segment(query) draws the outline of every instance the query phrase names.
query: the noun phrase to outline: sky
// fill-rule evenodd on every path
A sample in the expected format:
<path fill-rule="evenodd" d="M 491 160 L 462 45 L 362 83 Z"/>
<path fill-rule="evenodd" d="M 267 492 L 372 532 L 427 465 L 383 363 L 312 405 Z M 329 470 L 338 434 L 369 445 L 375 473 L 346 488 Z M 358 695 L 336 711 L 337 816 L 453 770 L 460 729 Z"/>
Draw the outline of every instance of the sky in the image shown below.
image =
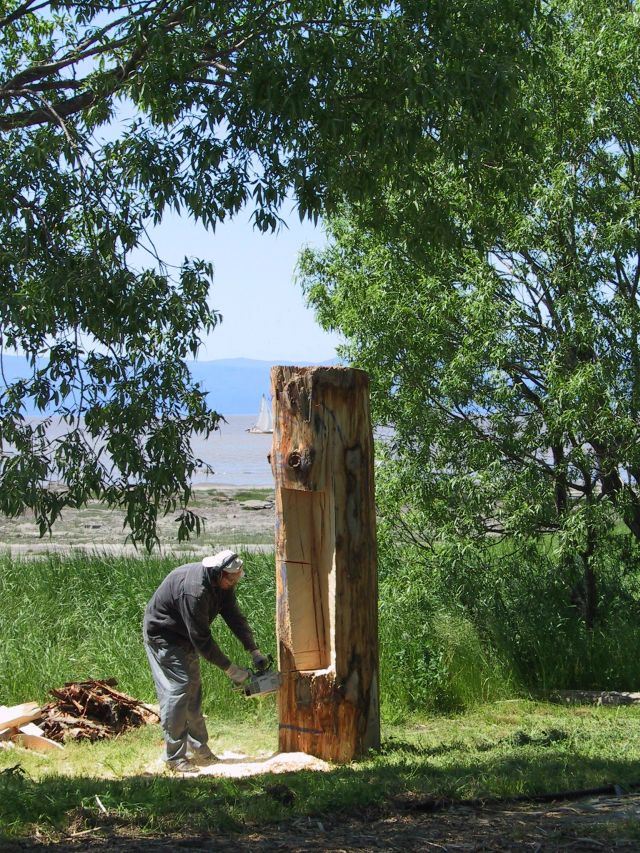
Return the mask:
<path fill-rule="evenodd" d="M 186 255 L 214 263 L 214 279 L 210 294 L 210 306 L 222 314 L 222 322 L 204 340 L 197 361 L 237 358 L 264 360 L 274 363 L 322 363 L 335 359 L 339 336 L 323 331 L 315 320 L 313 311 L 306 307 L 300 286 L 294 283 L 294 273 L 299 251 L 305 245 L 321 247 L 327 243 L 322 226 L 300 221 L 292 200 L 287 200 L 279 212 L 287 227 L 274 234 L 263 234 L 254 229 L 250 221 L 250 210 L 243 210 L 232 219 L 216 226 L 215 234 L 187 217 L 165 210 L 161 225 L 148 229 L 158 255 L 167 263 L 179 266 Z M 119 104 L 116 120 L 100 129 L 99 139 L 110 140 L 118 136 L 124 123 L 134 114 L 133 106 L 124 102 Z M 146 252 L 135 250 L 132 254 L 133 263 L 154 266 L 154 262 Z"/>
<path fill-rule="evenodd" d="M 209 304 L 223 315 L 223 321 L 205 340 L 198 357 L 199 361 L 244 357 L 280 363 L 325 362 L 335 358 L 335 347 L 340 342 L 337 335 L 324 332 L 315 321 L 313 311 L 305 306 L 301 286 L 293 281 L 298 252 L 305 245 L 320 247 L 326 242 L 322 227 L 300 221 L 290 202 L 280 213 L 289 226 L 275 234 L 261 234 L 251 226 L 248 212 L 242 212 L 234 219 L 217 226 L 214 234 L 187 218 L 168 214 L 152 235 L 160 256 L 170 263 L 179 264 L 186 255 L 200 257 L 214 264 L 214 281 Z"/>

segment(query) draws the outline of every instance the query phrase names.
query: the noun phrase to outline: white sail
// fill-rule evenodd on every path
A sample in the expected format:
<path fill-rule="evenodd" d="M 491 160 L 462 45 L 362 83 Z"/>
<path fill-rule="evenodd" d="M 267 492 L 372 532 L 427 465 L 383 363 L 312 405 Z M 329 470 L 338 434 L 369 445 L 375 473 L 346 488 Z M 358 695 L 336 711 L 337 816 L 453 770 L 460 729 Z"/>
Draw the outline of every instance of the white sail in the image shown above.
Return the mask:
<path fill-rule="evenodd" d="M 273 431 L 272 417 L 270 408 L 264 395 L 261 398 L 260 410 L 255 425 L 248 430 L 251 433 L 272 433 Z"/>

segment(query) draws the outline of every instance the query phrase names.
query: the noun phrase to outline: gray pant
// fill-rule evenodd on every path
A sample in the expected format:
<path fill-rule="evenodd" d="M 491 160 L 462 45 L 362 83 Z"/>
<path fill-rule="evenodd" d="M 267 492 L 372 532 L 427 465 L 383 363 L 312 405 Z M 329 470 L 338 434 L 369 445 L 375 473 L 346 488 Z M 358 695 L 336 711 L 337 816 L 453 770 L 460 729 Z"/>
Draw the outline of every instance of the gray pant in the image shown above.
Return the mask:
<path fill-rule="evenodd" d="M 204 719 L 201 710 L 202 695 L 199 660 L 197 652 L 162 640 L 149 639 L 144 632 L 145 648 L 149 661 L 159 701 L 161 722 L 165 741 L 164 759 L 170 762 L 186 757 L 188 753 L 197 752 L 207 744 L 208 736 Z"/>

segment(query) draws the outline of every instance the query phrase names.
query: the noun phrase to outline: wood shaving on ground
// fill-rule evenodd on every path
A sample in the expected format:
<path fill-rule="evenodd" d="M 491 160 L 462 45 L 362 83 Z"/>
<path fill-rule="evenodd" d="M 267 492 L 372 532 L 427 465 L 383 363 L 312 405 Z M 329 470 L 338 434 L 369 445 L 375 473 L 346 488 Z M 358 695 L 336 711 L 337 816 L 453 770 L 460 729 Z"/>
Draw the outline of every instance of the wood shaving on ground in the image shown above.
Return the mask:
<path fill-rule="evenodd" d="M 265 774 L 279 774 L 307 770 L 326 772 L 331 769 L 331 765 L 320 759 L 302 752 L 286 753 L 277 753 L 271 756 L 259 757 L 250 757 L 241 753 L 229 752 L 223 752 L 215 763 L 200 768 L 196 771 L 183 774 L 187 776 L 207 776 L 233 778 L 241 778 Z M 156 761 L 150 771 L 155 773 L 164 768 L 164 761 Z"/>

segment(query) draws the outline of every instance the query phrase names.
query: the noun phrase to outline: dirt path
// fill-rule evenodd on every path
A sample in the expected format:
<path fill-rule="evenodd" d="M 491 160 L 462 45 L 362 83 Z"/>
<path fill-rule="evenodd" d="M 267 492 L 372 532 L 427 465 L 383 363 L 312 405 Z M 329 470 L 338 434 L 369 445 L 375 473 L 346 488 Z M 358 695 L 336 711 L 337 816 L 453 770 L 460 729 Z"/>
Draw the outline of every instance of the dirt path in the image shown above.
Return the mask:
<path fill-rule="evenodd" d="M 118 826 L 106 817 L 103 824 L 53 845 L 26 842 L 0 845 L 0 850 L 10 853 L 26 850 L 60 853 L 165 853 L 187 849 L 194 853 L 244 851 L 263 853 L 270 851 L 330 851 L 336 853 L 387 851 L 410 853 L 421 851 L 444 851 L 448 853 L 475 851 L 530 851 L 534 853 L 550 853 L 554 851 L 640 851 L 640 794 L 618 797 L 590 797 L 582 800 L 540 804 L 499 804 L 482 807 L 456 806 L 428 813 L 417 812 L 418 804 L 398 810 L 368 811 L 348 816 L 325 815 L 300 819 L 258 829 L 249 827 L 239 833 L 212 833 L 206 836 L 144 838 L 118 834 Z"/>

